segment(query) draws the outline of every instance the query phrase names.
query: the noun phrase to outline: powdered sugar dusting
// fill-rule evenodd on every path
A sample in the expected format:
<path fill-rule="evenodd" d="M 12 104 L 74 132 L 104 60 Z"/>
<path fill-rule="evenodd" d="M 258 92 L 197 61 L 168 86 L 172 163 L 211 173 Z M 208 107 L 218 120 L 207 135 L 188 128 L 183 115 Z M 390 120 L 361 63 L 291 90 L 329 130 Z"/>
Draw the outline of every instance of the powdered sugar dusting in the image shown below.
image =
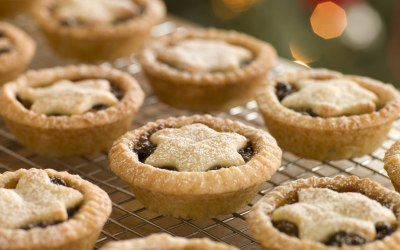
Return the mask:
<path fill-rule="evenodd" d="M 306 110 L 310 110 L 314 113 L 322 117 L 332 117 L 344 115 L 354 115 L 368 113 L 375 111 L 378 100 L 376 94 L 360 86 L 354 81 L 347 79 L 333 79 L 325 80 L 303 79 L 292 83 L 299 91 L 287 96 L 282 100 L 282 104 L 286 107 L 301 111 Z"/>
<path fill-rule="evenodd" d="M 238 69 L 243 61 L 250 60 L 252 57 L 252 53 L 248 50 L 242 47 L 230 44 L 224 41 L 219 40 L 189 39 L 181 42 L 160 52 L 159 57 L 161 60 L 173 65 L 180 69 L 192 72 L 203 72 L 224 71 Z"/>
<path fill-rule="evenodd" d="M 237 151 L 246 146 L 247 140 L 245 137 L 236 133 L 218 132 L 202 124 L 192 124 L 177 128 L 169 128 L 158 131 L 150 137 L 150 141 L 157 146 L 155 152 L 146 159 L 145 163 L 157 167 L 174 167 L 181 171 L 185 171 L 196 172 L 205 171 L 215 166 L 227 167 L 245 164 L 244 158 Z"/>
<path fill-rule="evenodd" d="M 81 203 L 83 199 L 83 195 L 78 191 L 72 188 L 53 184 L 44 170 L 30 169 L 20 178 L 15 189 L 0 188 L 0 227 L 5 228 L 16 229 L 32 223 L 59 221 L 63 221 L 68 219 L 67 209 L 75 207 Z"/>
<path fill-rule="evenodd" d="M 298 195 L 299 199 L 297 203 L 283 206 L 275 210 L 272 217 L 273 221 L 287 220 L 297 225 L 299 230 L 299 238 L 323 242 L 327 240 L 329 236 L 341 231 L 355 233 L 369 241 L 376 239 L 376 232 L 375 225 L 378 223 L 386 223 L 392 225 L 396 225 L 396 218 L 393 212 L 376 201 L 358 193 L 341 193 L 325 188 L 307 188 L 298 191 Z"/>
<path fill-rule="evenodd" d="M 120 18 L 125 18 L 132 17 L 140 13 L 140 9 L 133 1 L 129 0 L 84 0 L 86 1 L 78 0 L 62 0 L 57 2 L 57 5 L 55 9 L 55 16 L 62 20 L 71 20 L 88 25 L 93 25 L 112 24 L 116 20 Z"/>
<path fill-rule="evenodd" d="M 102 79 L 89 79 L 80 81 L 74 83 L 68 80 L 61 80 L 47 87 L 37 88 L 33 88 L 27 87 L 23 88 L 19 91 L 19 95 L 25 100 L 32 102 L 31 110 L 38 113 L 47 114 L 63 114 L 67 115 L 80 114 L 87 112 L 95 105 L 101 104 L 111 106 L 117 103 L 118 99 L 110 92 L 110 84 L 108 80 Z"/>

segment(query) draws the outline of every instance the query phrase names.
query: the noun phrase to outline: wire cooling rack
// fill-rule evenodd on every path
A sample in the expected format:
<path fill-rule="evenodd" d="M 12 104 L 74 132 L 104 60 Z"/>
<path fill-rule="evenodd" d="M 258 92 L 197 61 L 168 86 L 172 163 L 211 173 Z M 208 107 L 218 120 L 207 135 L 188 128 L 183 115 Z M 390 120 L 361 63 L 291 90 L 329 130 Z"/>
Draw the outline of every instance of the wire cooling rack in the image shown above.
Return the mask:
<path fill-rule="evenodd" d="M 163 232 L 173 235 L 191 238 L 204 237 L 234 245 L 242 249 L 260 249 L 259 245 L 254 240 L 249 232 L 245 221 L 245 217 L 252 205 L 266 193 L 276 186 L 292 180 L 314 176 L 332 177 L 338 175 L 355 175 L 372 179 L 387 187 L 393 188 L 383 168 L 382 160 L 385 152 L 395 140 L 400 139 L 400 120 L 395 123 L 387 139 L 380 148 L 371 154 L 358 158 L 346 160 L 322 162 L 300 158 L 288 152 L 284 152 L 281 166 L 269 181 L 265 182 L 262 189 L 252 203 L 235 213 L 216 217 L 205 220 L 183 220 L 159 215 L 145 208 L 135 197 L 131 192 L 127 184 L 122 181 L 109 170 L 107 155 L 103 153 L 89 156 L 58 159 L 39 155 L 21 146 L 8 131 L 0 119 L 0 172 L 10 171 L 22 168 L 52 168 L 59 171 L 67 171 L 73 174 L 77 174 L 105 190 L 113 201 L 113 211 L 102 232 L 96 244 L 96 249 L 108 241 L 144 237 L 152 233 Z M 191 112 L 176 110 L 161 103 L 152 95 L 141 73 L 141 69 L 134 56 L 118 59 L 113 62 L 103 63 L 103 67 L 114 67 L 128 72 L 135 76 L 141 83 L 148 95 L 142 108 L 132 125 L 135 128 L 155 119 L 167 117 L 192 114 Z M 18 17 L 10 21 L 27 30 L 34 37 L 38 44 L 38 51 L 31 68 L 38 68 L 77 63 L 73 61 L 61 58 L 54 54 L 36 29 L 27 17 Z M 252 101 L 243 106 L 235 107 L 224 113 L 215 113 L 214 115 L 244 122 L 253 126 L 265 129 L 262 119 L 258 112 L 256 103 Z M 178 29 L 186 29 L 189 24 L 170 18 L 153 30 L 153 36 L 160 36 Z M 281 59 L 277 66 L 272 70 L 273 74 L 296 69 L 295 65 Z"/>

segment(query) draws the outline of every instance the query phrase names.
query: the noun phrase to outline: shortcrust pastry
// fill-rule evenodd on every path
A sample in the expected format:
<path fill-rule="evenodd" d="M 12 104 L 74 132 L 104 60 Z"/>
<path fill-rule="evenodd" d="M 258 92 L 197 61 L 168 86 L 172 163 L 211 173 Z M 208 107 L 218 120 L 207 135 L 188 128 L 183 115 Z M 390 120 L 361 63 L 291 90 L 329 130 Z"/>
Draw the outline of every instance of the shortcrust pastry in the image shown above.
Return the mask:
<path fill-rule="evenodd" d="M 276 188 L 260 200 L 252 209 L 247 217 L 250 229 L 253 235 L 265 249 L 281 250 L 288 249 L 305 249 L 312 250 L 317 249 L 322 250 L 337 247 L 344 249 L 395 249 L 400 239 L 399 223 L 400 195 L 368 179 L 360 179 L 354 176 L 349 177 L 338 176 L 334 178 L 319 178 L 315 177 L 295 181 Z"/>
<path fill-rule="evenodd" d="M 57 52 L 64 56 L 89 61 L 111 60 L 122 56 L 126 56 L 139 49 L 146 40 L 150 38 L 152 28 L 164 18 L 165 14 L 165 8 L 164 3 L 160 0 L 143 1 L 139 0 L 40 0 L 34 10 L 35 18 L 40 28 L 43 32 L 51 45 Z"/>
<path fill-rule="evenodd" d="M 281 147 L 302 157 L 320 160 L 334 160 L 361 156 L 372 152 L 381 145 L 391 127 L 392 123 L 398 116 L 400 109 L 400 96 L 397 90 L 392 86 L 366 77 L 343 75 L 337 72 L 321 69 L 313 69 L 283 74 L 267 81 L 257 97 L 259 107 L 269 131 L 274 136 Z"/>
<path fill-rule="evenodd" d="M 88 250 L 92 249 L 106 220 L 111 212 L 111 201 L 105 192 L 96 186 L 75 175 L 71 175 L 65 172 L 59 172 L 49 169 L 44 170 L 36 169 L 21 169 L 14 172 L 6 172 L 0 175 L 0 239 L 1 249 L 8 250 L 31 250 L 35 249 L 48 250 Z"/>
<path fill-rule="evenodd" d="M 400 192 L 400 141 L 398 141 L 393 144 L 385 154 L 384 160 L 384 167 L 396 191 Z"/>
<path fill-rule="evenodd" d="M 237 250 L 237 248 L 223 243 L 218 243 L 210 240 L 206 238 L 198 239 L 188 239 L 180 237 L 173 237 L 164 233 L 159 234 L 154 234 L 144 238 L 113 242 L 108 243 L 101 248 L 101 250 L 156 250 L 160 249 L 167 250 L 206 250 L 204 249 L 213 250 Z"/>
<path fill-rule="evenodd" d="M 229 120 L 208 116 L 198 116 L 171 118 L 150 123 L 138 129 L 128 132 L 115 142 L 109 153 L 110 164 L 112 171 L 129 184 L 138 199 L 147 207 L 162 214 L 183 218 L 204 218 L 234 212 L 252 200 L 263 183 L 270 178 L 280 165 L 281 151 L 277 146 L 275 140 L 266 132 Z"/>
<path fill-rule="evenodd" d="M 170 35 L 156 39 L 147 45 L 141 55 L 141 61 L 144 70 L 156 95 L 165 103 L 178 108 L 202 111 L 223 110 L 243 103 L 253 98 L 262 81 L 276 60 L 275 50 L 268 44 L 247 35 L 235 32 L 212 29 L 194 29 L 183 31 L 177 31 Z"/>
<path fill-rule="evenodd" d="M 81 65 L 58 68 L 30 71 L 13 82 L 6 84 L 0 92 L 0 112 L 7 126 L 16 137 L 18 141 L 37 152 L 43 154 L 55 156 L 84 155 L 101 151 L 108 149 L 116 138 L 126 132 L 130 126 L 132 120 L 144 100 L 144 94 L 137 82 L 129 75 L 118 70 L 101 68 L 102 67 Z"/>
<path fill-rule="evenodd" d="M 29 64 L 34 55 L 35 50 L 36 46 L 34 42 L 25 32 L 9 23 L 4 22 L 0 22 L 0 85 L 1 85 L 15 78 L 23 72 Z"/>

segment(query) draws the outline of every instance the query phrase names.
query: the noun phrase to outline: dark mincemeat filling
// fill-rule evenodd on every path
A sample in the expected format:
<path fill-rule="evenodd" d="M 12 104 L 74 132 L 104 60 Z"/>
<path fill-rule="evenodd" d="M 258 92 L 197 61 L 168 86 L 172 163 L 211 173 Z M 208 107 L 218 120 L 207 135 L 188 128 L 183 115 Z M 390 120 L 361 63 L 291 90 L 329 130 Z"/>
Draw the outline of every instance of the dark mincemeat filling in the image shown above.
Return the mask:
<path fill-rule="evenodd" d="M 151 143 L 149 139 L 152 133 L 153 133 L 162 128 L 159 128 L 154 131 L 148 135 L 143 137 L 138 144 L 133 150 L 138 156 L 139 161 L 143 163 L 144 163 L 147 158 L 152 154 L 153 154 L 157 147 L 157 146 Z M 243 148 L 238 150 L 238 152 L 243 158 L 246 163 L 253 157 L 254 153 L 253 147 L 252 147 L 251 143 L 249 143 Z M 159 167 L 159 168 L 172 171 L 178 171 L 175 167 L 171 166 L 165 166 L 163 167 Z M 207 170 L 208 171 L 217 170 L 222 168 L 226 168 L 227 167 L 219 166 L 214 166 Z"/>
<path fill-rule="evenodd" d="M 111 82 L 111 93 L 120 101 L 123 99 L 124 95 L 124 91 L 120 88 Z M 25 108 L 29 110 L 31 108 L 32 104 L 30 101 L 22 99 L 18 94 L 16 97 L 16 98 Z M 108 105 L 98 104 L 96 105 L 94 105 L 91 110 L 87 111 L 88 112 L 95 112 L 107 109 L 109 107 Z M 46 116 L 67 116 L 63 114 L 58 114 L 54 113 L 56 114 L 50 114 Z M 84 79 L 79 79 L 82 80 Z M 75 80 L 78 81 L 80 80 Z"/>
<path fill-rule="evenodd" d="M 280 102 L 286 97 L 296 92 L 298 90 L 294 88 L 293 87 L 290 83 L 282 81 L 278 81 L 275 86 L 275 92 L 277 97 Z M 319 115 L 315 113 L 310 109 L 305 109 L 307 110 L 295 110 L 296 112 L 313 117 L 319 117 Z M 377 107 L 376 109 L 377 111 L 381 109 L 383 107 Z"/>
<path fill-rule="evenodd" d="M 285 82 L 279 81 L 275 86 L 275 90 L 277 97 L 280 102 L 286 97 L 292 94 L 297 91 L 295 88 L 293 88 L 290 84 Z M 313 112 L 312 110 L 308 109 L 307 110 L 297 111 L 297 110 L 295 111 L 305 115 L 308 115 L 313 117 L 317 117 L 318 115 Z"/>
<path fill-rule="evenodd" d="M 354 233 L 348 232 L 340 231 L 333 234 L 323 243 L 328 246 L 335 246 L 340 247 L 344 245 L 350 245 L 348 246 L 358 245 L 362 245 L 368 242 L 364 238 Z M 273 226 L 281 232 L 287 234 L 288 236 L 295 237 L 299 238 L 299 233 L 297 225 L 291 222 L 284 220 L 279 221 L 272 221 Z M 384 223 L 379 223 L 375 225 L 376 233 L 376 240 L 381 240 L 390 235 L 396 230 L 396 228 Z"/>
<path fill-rule="evenodd" d="M 44 222 L 32 223 L 21 227 L 21 229 L 28 230 L 35 228 L 44 228 L 48 226 L 56 225 L 63 222 L 64 221 L 47 221 L 49 222 Z M 61 179 L 57 177 L 50 177 L 50 180 L 53 184 L 62 186 L 69 187 L 64 180 Z M 80 207 L 79 206 L 77 207 L 71 208 L 67 210 L 68 215 L 68 219 L 74 216 L 74 214 L 78 211 Z"/>

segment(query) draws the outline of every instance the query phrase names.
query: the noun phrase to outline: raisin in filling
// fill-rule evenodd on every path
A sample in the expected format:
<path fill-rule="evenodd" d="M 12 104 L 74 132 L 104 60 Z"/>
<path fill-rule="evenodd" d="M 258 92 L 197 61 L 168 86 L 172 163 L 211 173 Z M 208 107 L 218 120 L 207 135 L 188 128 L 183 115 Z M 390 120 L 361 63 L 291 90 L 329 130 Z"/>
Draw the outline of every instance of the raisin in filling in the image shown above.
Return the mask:
<path fill-rule="evenodd" d="M 68 187 L 65 181 L 64 180 L 57 177 L 50 177 L 51 184 L 52 182 L 53 184 L 63 186 Z"/>
<path fill-rule="evenodd" d="M 330 236 L 329 239 L 323 244 L 330 246 L 337 246 L 339 247 L 345 245 L 361 245 L 366 243 L 366 240 L 362 237 L 354 233 L 344 232 L 345 231 L 340 231 Z"/>
<path fill-rule="evenodd" d="M 140 143 L 139 144 L 136 148 L 135 151 L 138 156 L 139 161 L 143 163 L 144 163 L 147 158 L 152 154 L 153 154 L 157 146 L 153 144 L 148 140 L 147 140 Z"/>
<path fill-rule="evenodd" d="M 341 231 L 331 235 L 323 244 L 330 246 L 337 246 L 339 247 L 345 245 L 361 245 L 367 243 L 365 239 L 357 234 L 348 232 Z M 273 226 L 281 232 L 293 237 L 299 237 L 298 227 L 294 223 L 287 221 L 281 220 L 283 221 L 272 221 Z M 376 232 L 376 240 L 380 240 L 392 234 L 396 230 L 389 225 L 381 223 L 375 224 Z"/>
<path fill-rule="evenodd" d="M 32 223 L 28 224 L 20 228 L 24 230 L 29 230 L 35 228 L 44 228 L 49 226 L 56 225 L 63 222 L 64 221 L 46 221 L 48 222 L 44 222 Z M 64 180 L 57 177 L 50 177 L 50 180 L 53 184 L 62 186 L 69 187 Z M 78 207 L 74 207 L 67 210 L 68 215 L 68 219 L 74 216 L 74 215 L 79 209 L 79 205 Z"/>
<path fill-rule="evenodd" d="M 152 143 L 147 139 L 142 139 L 138 144 L 134 150 L 134 151 L 138 156 L 139 161 L 143 163 L 144 163 L 147 158 L 152 154 L 153 154 L 157 147 L 157 146 Z M 251 160 L 254 154 L 254 151 L 252 146 L 250 142 L 243 148 L 238 150 L 238 152 L 242 157 L 246 163 Z M 178 171 L 178 169 L 172 166 L 165 166 L 163 167 L 159 167 L 159 168 L 172 171 Z M 227 168 L 223 166 L 213 166 L 206 171 L 209 171 L 218 170 L 222 168 Z"/>
<path fill-rule="evenodd" d="M 293 237 L 299 237 L 298 227 L 295 224 L 288 221 L 283 220 L 281 221 L 272 221 L 273 226 L 281 232 Z"/>
<path fill-rule="evenodd" d="M 280 81 L 278 81 L 275 87 L 275 91 L 279 101 L 281 101 L 286 97 L 291 94 L 295 92 L 295 91 L 290 84 L 285 82 Z"/>

